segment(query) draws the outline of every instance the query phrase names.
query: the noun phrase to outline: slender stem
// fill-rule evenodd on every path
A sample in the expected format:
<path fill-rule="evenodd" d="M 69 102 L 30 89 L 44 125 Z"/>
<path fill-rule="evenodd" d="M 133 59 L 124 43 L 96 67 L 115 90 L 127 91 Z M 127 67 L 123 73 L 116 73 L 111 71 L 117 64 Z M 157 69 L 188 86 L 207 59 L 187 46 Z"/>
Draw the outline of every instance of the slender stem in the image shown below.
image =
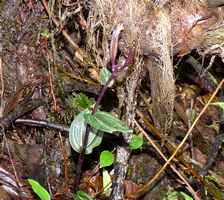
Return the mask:
<path fill-rule="evenodd" d="M 81 153 L 79 155 L 76 171 L 76 177 L 75 186 L 75 190 L 77 190 L 80 183 L 82 168 L 83 165 L 85 152 L 89 136 L 89 133 L 91 128 L 89 124 L 87 124 L 85 134 L 83 141 L 83 145 Z M 113 72 L 112 74 L 109 78 L 105 85 L 103 87 L 100 93 L 94 106 L 92 110 L 92 114 L 95 114 L 106 91 L 109 85 L 114 78 L 116 77 Z"/>
<path fill-rule="evenodd" d="M 83 165 L 85 152 L 88 139 L 89 135 L 90 127 L 87 123 L 85 135 L 83 143 L 83 147 L 81 153 L 79 155 L 78 161 L 76 169 L 76 173 L 75 186 L 75 190 L 77 190 L 80 183 L 82 168 Z"/>
<path fill-rule="evenodd" d="M 101 91 L 99 96 L 98 97 L 96 102 L 92 111 L 92 114 L 95 114 L 100 103 L 108 87 L 113 79 L 115 79 L 115 76 L 112 72 L 112 74 L 109 78 L 105 85 L 103 87 Z"/>

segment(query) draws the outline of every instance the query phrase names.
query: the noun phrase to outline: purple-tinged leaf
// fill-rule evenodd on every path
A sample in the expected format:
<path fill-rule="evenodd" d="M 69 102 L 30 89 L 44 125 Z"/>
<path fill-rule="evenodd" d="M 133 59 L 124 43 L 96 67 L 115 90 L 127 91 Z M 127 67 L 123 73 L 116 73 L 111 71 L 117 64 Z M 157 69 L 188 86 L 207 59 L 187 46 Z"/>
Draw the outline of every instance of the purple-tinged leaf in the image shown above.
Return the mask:
<path fill-rule="evenodd" d="M 116 66 L 116 70 L 112 72 L 115 74 L 115 75 L 121 71 L 124 70 L 129 66 L 134 63 L 134 53 L 132 49 L 129 49 L 128 55 L 123 64 L 117 64 Z"/>
<path fill-rule="evenodd" d="M 128 55 L 123 66 L 123 68 L 125 68 L 134 63 L 134 53 L 132 49 L 129 49 Z"/>
<path fill-rule="evenodd" d="M 118 46 L 118 41 L 120 33 L 124 28 L 123 24 L 118 24 L 114 29 L 112 35 L 111 43 L 110 47 L 111 59 L 112 67 L 112 71 L 116 71 L 116 62 L 115 64 L 117 54 Z"/>

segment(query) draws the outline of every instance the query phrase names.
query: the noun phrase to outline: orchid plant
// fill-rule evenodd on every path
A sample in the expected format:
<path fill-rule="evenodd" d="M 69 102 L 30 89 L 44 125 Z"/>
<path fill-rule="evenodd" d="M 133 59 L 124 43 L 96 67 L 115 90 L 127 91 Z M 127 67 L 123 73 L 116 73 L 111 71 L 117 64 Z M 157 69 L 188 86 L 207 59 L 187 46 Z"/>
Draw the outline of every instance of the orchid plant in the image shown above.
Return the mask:
<path fill-rule="evenodd" d="M 96 102 L 92 108 L 86 108 L 76 116 L 71 124 L 69 132 L 69 140 L 71 145 L 74 150 L 80 154 L 79 157 L 76 170 L 76 189 L 79 184 L 81 175 L 81 171 L 84 159 L 84 154 L 88 154 L 92 153 L 93 148 L 100 145 L 104 133 L 111 133 L 115 132 L 128 133 L 132 133 L 132 130 L 127 127 L 123 122 L 109 113 L 99 110 L 99 106 L 104 95 L 107 90 L 109 85 L 115 80 L 120 72 L 127 69 L 133 63 L 134 59 L 133 51 L 130 50 L 124 63 L 116 63 L 116 59 L 118 50 L 118 44 L 119 36 L 124 27 L 121 23 L 113 30 L 112 37 L 110 46 L 111 66 L 111 73 L 107 68 L 103 68 L 100 73 L 100 81 L 103 86 L 101 91 L 98 97 Z"/>

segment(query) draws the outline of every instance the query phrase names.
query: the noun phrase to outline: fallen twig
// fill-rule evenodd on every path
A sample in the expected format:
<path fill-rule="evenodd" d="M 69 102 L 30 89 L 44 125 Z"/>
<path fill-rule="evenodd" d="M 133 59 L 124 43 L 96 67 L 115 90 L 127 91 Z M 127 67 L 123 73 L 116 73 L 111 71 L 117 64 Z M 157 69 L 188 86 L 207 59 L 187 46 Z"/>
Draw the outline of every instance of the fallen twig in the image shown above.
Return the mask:
<path fill-rule="evenodd" d="M 52 123 L 47 121 L 42 120 L 26 119 L 17 119 L 16 118 L 15 123 L 20 124 L 22 124 L 30 126 L 42 127 L 47 128 L 51 128 L 56 129 L 60 131 L 64 131 L 67 132 L 69 131 L 69 127 L 64 125 Z"/>
<path fill-rule="evenodd" d="M 1 118 L 0 119 L 0 126 L 6 128 L 10 126 L 10 124 L 27 113 L 45 104 L 45 102 L 43 100 L 39 99 L 34 99 L 28 103 L 20 104 L 16 107 L 14 111 L 11 112 L 5 116 Z"/>

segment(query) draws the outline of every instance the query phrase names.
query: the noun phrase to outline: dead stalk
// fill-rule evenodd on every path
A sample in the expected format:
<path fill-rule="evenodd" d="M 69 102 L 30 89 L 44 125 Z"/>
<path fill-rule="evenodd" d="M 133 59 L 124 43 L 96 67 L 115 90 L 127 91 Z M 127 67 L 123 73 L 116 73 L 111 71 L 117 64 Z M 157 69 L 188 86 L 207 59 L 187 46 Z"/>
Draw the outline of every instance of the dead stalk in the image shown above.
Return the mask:
<path fill-rule="evenodd" d="M 0 76 L 1 88 L 1 92 L 0 96 L 1 100 L 0 109 L 0 118 L 3 117 L 4 104 L 3 106 L 4 102 L 4 86 L 3 71 L 2 62 L 2 58 L 0 58 Z"/>
<path fill-rule="evenodd" d="M 50 92 L 52 96 L 53 102 L 53 107 L 54 111 L 55 111 L 59 110 L 57 108 L 56 96 L 55 98 L 53 83 L 53 74 L 51 68 L 50 59 L 48 55 L 48 66 L 49 80 L 50 88 Z"/>

